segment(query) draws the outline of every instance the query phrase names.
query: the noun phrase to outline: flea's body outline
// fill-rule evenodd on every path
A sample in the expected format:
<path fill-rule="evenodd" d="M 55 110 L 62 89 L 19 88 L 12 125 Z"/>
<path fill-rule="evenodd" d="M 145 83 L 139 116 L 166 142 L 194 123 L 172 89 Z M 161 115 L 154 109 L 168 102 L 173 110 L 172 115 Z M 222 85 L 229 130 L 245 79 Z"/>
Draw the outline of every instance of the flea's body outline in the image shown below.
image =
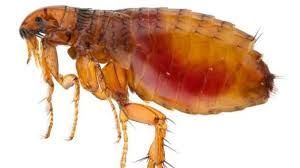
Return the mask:
<path fill-rule="evenodd" d="M 66 89 L 75 86 L 74 100 L 75 108 L 73 127 L 69 138 L 73 139 L 75 133 L 77 122 L 80 85 L 101 100 L 108 100 L 114 113 L 118 132 L 118 142 L 121 138 L 121 127 L 123 134 L 124 143 L 121 166 L 125 168 L 128 145 L 127 126 L 128 119 L 155 126 L 155 138 L 148 152 L 148 168 L 161 167 L 165 164 L 164 142 L 167 126 L 165 122 L 166 118 L 164 114 L 149 106 L 130 102 L 128 96 L 128 89 L 136 93 L 145 101 L 153 101 L 166 108 L 193 114 L 214 114 L 225 111 L 234 111 L 266 102 L 273 87 L 273 81 L 274 75 L 270 73 L 268 68 L 261 58 L 261 54 L 253 49 L 256 38 L 235 28 L 231 23 L 218 20 L 211 16 L 181 9 L 153 8 L 144 8 L 116 10 L 96 10 L 76 8 L 64 6 L 53 6 L 37 10 L 28 16 L 21 25 L 20 34 L 27 42 L 29 54 L 28 62 L 33 55 L 36 63 L 40 65 L 43 72 L 43 76 L 49 88 L 47 100 L 49 106 L 50 122 L 45 138 L 49 137 L 53 123 L 52 94 L 54 90 L 53 78 Z M 77 74 L 60 75 L 56 50 L 57 45 L 69 45 L 68 53 L 71 58 L 76 60 Z M 118 116 L 112 100 L 116 101 L 120 109 Z M 37 38 L 41 37 L 41 55 Z M 101 67 L 99 63 L 106 63 L 105 67 Z"/>

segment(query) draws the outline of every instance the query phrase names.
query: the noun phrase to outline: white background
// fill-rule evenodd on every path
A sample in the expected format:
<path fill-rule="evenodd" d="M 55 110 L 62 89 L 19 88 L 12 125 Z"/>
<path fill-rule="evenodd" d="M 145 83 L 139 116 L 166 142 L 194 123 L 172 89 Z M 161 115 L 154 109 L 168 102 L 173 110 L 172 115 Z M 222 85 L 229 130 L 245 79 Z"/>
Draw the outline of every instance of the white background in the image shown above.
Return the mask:
<path fill-rule="evenodd" d="M 248 1 L 184 0 L 180 1 L 152 0 L 97 0 L 91 1 L 83 0 L 61 1 L 57 0 L 45 1 L 15 1 L 11 0 L 1 2 L 1 18 L 0 93 L 0 168 L 18 168 L 22 167 L 43 168 L 71 167 L 76 168 L 98 168 L 103 167 L 114 168 L 119 167 L 122 143 L 115 145 L 116 131 L 113 116 L 108 103 L 97 99 L 88 92 L 81 90 L 80 111 L 77 135 L 73 141 L 69 142 L 64 140 L 69 133 L 72 121 L 73 111 L 72 97 L 73 89 L 65 90 L 56 84 L 54 96 L 54 107 L 55 119 L 54 128 L 50 139 L 45 140 L 40 137 L 46 130 L 47 116 L 45 102 L 38 103 L 46 94 L 46 86 L 43 81 L 40 70 L 35 67 L 33 62 L 26 66 L 27 52 L 25 43 L 19 36 L 18 29 L 24 17 L 32 11 L 43 6 L 62 4 L 79 7 L 89 7 L 97 9 L 115 9 L 129 7 L 158 7 L 187 8 L 199 12 L 213 15 L 220 19 L 232 22 L 239 28 L 253 35 L 261 27 L 263 35 L 256 45 L 256 49 L 262 53 L 272 72 L 281 77 L 275 80 L 277 91 L 266 104 L 246 109 L 240 112 L 222 114 L 210 116 L 194 116 L 174 111 L 169 111 L 151 103 L 176 122 L 176 125 L 169 123 L 170 130 L 174 132 L 167 135 L 167 139 L 171 142 L 177 153 L 167 150 L 167 161 L 171 163 L 178 168 L 254 168 L 258 167 L 287 168 L 300 168 L 300 141 L 299 130 L 300 126 L 299 95 L 300 82 L 299 78 L 300 66 L 299 5 L 294 1 L 268 1 L 254 0 Z M 129 149 L 127 167 L 132 168 L 146 167 L 146 162 L 135 163 L 134 161 L 146 156 L 150 144 L 153 138 L 153 128 L 145 125 L 132 122 L 132 127 L 129 123 Z M 65 74 L 75 71 L 74 61 L 69 58 L 66 53 L 66 48 L 59 47 L 59 60 L 61 73 Z M 131 95 L 131 101 L 142 102 L 135 95 Z"/>

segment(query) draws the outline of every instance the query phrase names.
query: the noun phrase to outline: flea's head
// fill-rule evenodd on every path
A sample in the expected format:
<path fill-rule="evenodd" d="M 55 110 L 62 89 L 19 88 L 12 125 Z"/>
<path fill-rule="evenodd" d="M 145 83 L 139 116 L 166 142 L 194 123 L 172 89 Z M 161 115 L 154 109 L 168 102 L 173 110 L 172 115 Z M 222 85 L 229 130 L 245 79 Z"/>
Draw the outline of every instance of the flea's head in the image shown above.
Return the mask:
<path fill-rule="evenodd" d="M 244 99 L 254 105 L 256 104 L 260 104 L 266 102 L 269 97 L 271 92 L 273 91 L 274 79 L 275 76 L 270 72 L 268 67 L 267 66 L 263 61 L 261 57 L 261 54 L 255 51 L 253 51 L 247 56 L 246 56 L 241 67 L 240 72 L 237 72 L 239 77 L 240 91 Z"/>
<path fill-rule="evenodd" d="M 64 6 L 50 6 L 52 7 L 47 7 L 36 10 L 27 16 L 22 23 L 19 30 L 22 38 L 28 39 L 34 36 L 37 37 L 42 37 L 46 34 L 58 28 L 63 20 L 67 8 Z"/>
<path fill-rule="evenodd" d="M 62 29 L 66 29 L 62 23 L 66 20 L 67 20 L 65 17 L 70 17 L 69 12 L 67 16 L 67 9 L 69 9 L 65 6 L 50 6 L 52 7 L 47 7 L 36 10 L 27 16 L 22 23 L 19 29 L 20 36 L 24 39 L 26 40 L 29 53 L 29 58 L 31 54 L 32 55 L 36 56 L 39 52 L 39 43 L 38 38 L 44 39 L 43 38 L 51 33 L 52 35 L 56 36 L 58 35 L 52 32 L 59 32 L 58 28 Z M 59 39 L 64 39 L 64 34 L 63 36 L 58 36 L 61 38 Z M 65 37 L 66 40 L 68 38 L 66 37 Z"/>

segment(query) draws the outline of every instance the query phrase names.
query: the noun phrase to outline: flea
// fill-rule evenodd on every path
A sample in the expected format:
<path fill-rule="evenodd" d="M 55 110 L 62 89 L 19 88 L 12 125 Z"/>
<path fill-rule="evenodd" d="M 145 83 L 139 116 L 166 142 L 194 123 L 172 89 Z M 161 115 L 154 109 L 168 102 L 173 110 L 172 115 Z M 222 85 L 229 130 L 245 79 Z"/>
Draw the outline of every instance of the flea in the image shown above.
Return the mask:
<path fill-rule="evenodd" d="M 80 91 L 80 86 L 102 100 L 106 100 L 111 106 L 115 117 L 119 141 L 123 133 L 124 146 L 120 166 L 124 168 L 126 164 L 126 156 L 128 147 L 127 124 L 128 120 L 132 120 L 142 123 L 155 126 L 155 138 L 148 151 L 148 168 L 162 168 L 165 164 L 170 165 L 165 159 L 164 143 L 167 127 L 165 114 L 147 105 L 135 103 L 129 100 L 129 90 L 137 95 L 146 102 L 152 101 L 168 109 L 191 114 L 216 114 L 221 112 L 236 111 L 252 106 L 265 103 L 268 99 L 273 88 L 273 82 L 274 76 L 263 61 L 260 53 L 253 49 L 257 38 L 235 28 L 233 24 L 216 19 L 212 16 L 183 9 L 153 8 L 137 8 L 117 10 L 96 10 L 70 7 L 66 6 L 52 6 L 39 9 L 27 16 L 19 29 L 21 37 L 26 40 L 28 49 L 28 63 L 33 56 L 36 64 L 40 66 L 43 73 L 43 77 L 49 88 L 47 99 L 50 118 L 48 130 L 45 137 L 49 137 L 53 123 L 52 94 L 54 90 L 54 79 L 64 88 L 68 89 L 74 87 L 74 102 L 75 108 L 73 126 L 69 137 L 70 141 L 74 137 L 78 118 L 78 107 Z M 77 74 L 60 74 L 56 48 L 60 45 L 68 46 L 68 55 L 76 61 Z M 119 109 L 118 114 L 113 102 L 117 102 Z"/>

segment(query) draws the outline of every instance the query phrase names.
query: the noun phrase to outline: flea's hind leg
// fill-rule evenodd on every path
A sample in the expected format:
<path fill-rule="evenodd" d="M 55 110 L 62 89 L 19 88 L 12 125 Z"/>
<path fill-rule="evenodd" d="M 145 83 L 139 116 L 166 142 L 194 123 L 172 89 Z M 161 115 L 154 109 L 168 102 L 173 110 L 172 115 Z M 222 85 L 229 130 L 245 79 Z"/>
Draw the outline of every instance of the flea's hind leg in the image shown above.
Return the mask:
<path fill-rule="evenodd" d="M 156 126 L 155 127 L 155 137 L 153 142 L 149 150 L 148 155 L 148 168 L 162 168 L 165 160 L 164 141 L 164 140 L 166 133 L 167 126 L 165 121 L 166 119 L 165 115 L 153 108 L 145 105 L 137 104 L 131 103 L 133 104 L 128 104 L 123 107 L 122 111 L 128 119 L 147 124 Z M 123 155 L 127 153 L 127 146 L 123 151 Z M 127 145 L 127 137 L 125 140 L 125 134 L 124 136 L 124 144 Z M 121 163 L 125 162 L 123 156 Z M 121 120 L 122 126 L 124 125 L 124 121 Z M 125 164 L 121 164 L 121 167 L 123 168 Z M 125 120 L 126 122 L 126 117 Z M 126 129 L 126 124 L 125 127 Z"/>
<path fill-rule="evenodd" d="M 72 129 L 70 134 L 68 140 L 72 140 L 74 137 L 76 129 L 78 117 L 78 105 L 79 101 L 80 87 L 78 79 L 78 77 L 74 74 L 63 75 L 59 74 L 59 70 L 58 63 L 56 48 L 55 47 L 48 44 L 46 43 L 48 42 L 43 41 L 43 45 L 42 60 L 44 60 L 45 67 L 47 67 L 47 72 L 52 74 L 52 75 L 56 80 L 63 88 L 67 89 L 73 86 L 74 84 L 75 88 L 75 91 L 73 100 L 74 102 L 74 115 Z"/>

